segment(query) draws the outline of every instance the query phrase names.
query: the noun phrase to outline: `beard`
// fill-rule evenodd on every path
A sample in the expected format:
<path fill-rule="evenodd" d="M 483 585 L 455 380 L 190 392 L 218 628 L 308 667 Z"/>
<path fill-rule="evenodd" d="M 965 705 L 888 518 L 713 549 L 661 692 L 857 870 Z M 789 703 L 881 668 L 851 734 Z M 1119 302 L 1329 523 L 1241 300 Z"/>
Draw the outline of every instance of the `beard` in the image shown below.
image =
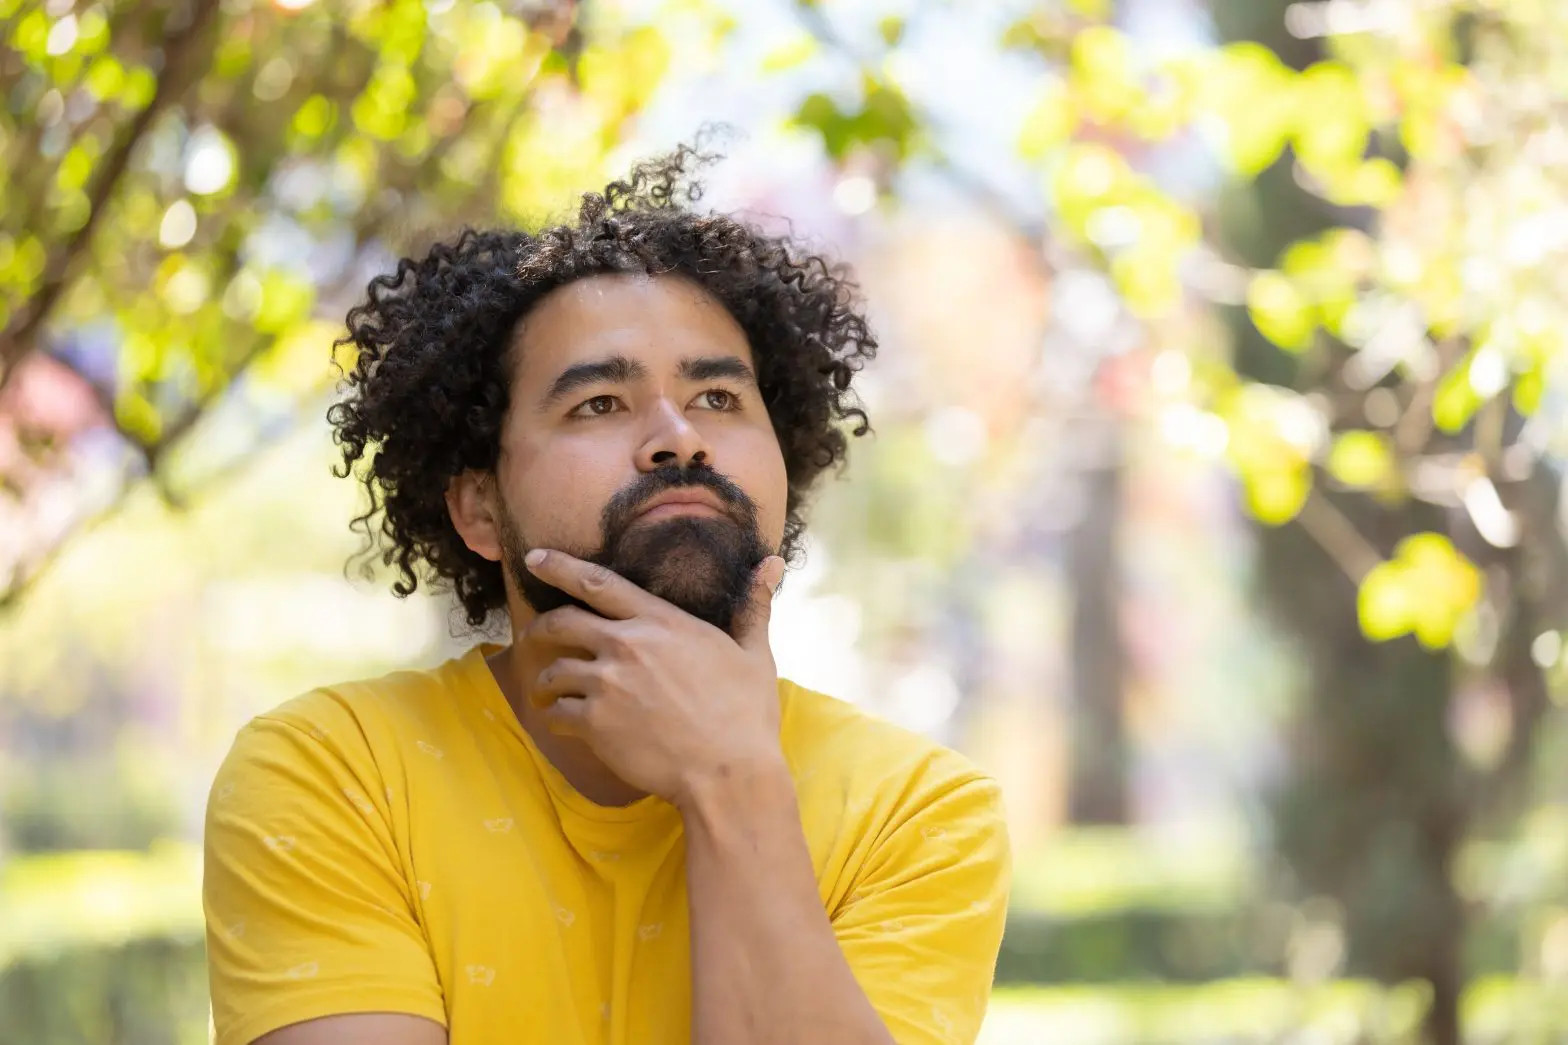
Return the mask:
<path fill-rule="evenodd" d="M 735 483 L 709 468 L 662 466 L 641 476 L 610 499 L 601 516 L 599 547 L 586 549 L 546 545 L 604 567 L 691 615 L 732 635 L 738 614 L 749 603 L 755 569 L 771 553 L 759 531 L 755 504 Z M 566 606 L 577 606 L 601 616 L 594 608 L 532 574 L 522 562 L 529 548 L 509 512 L 503 512 L 500 527 L 504 563 L 525 602 L 538 614 Z M 702 487 L 712 492 L 724 507 L 724 516 L 679 516 L 638 524 L 637 514 L 649 499 L 665 491 L 683 487 Z"/>

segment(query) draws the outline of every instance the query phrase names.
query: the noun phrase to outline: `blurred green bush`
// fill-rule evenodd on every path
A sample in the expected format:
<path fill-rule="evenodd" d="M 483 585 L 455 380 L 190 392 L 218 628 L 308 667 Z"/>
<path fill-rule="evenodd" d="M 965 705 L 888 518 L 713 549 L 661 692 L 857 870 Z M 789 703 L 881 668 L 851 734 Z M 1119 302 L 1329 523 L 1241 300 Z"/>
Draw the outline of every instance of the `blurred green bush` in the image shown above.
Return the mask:
<path fill-rule="evenodd" d="M 1256 903 L 1245 853 L 1216 841 L 1166 856 L 1136 831 L 1083 828 L 1062 833 L 1018 865 L 1013 909 L 997 969 L 998 991 L 984 1045 L 1051 1040 L 1130 1043 L 1266 1042 L 1308 1027 L 1351 1028 L 1359 1042 L 1406 1042 L 1424 1009 L 1424 987 L 1384 988 L 1351 979 L 1305 987 L 1284 977 L 1294 916 L 1290 908 Z M 28 855 L 0 866 L 0 1045 L 196 1045 L 207 1040 L 207 996 L 199 896 L 200 855 L 193 845 L 161 843 L 142 852 L 96 851 Z M 1479 977 L 1466 997 L 1466 1022 L 1486 1041 L 1556 1040 L 1568 1031 L 1568 1003 L 1540 984 L 1485 974 L 1518 967 L 1520 929 L 1500 920 L 1473 940 L 1470 971 Z"/>

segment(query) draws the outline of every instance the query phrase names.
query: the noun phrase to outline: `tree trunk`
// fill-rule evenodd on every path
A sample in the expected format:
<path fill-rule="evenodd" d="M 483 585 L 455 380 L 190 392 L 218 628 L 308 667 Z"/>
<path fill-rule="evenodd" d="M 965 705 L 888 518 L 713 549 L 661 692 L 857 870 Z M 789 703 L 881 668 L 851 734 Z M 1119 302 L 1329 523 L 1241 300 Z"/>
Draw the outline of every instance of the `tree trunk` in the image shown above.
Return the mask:
<path fill-rule="evenodd" d="M 1072 758 L 1068 792 L 1068 815 L 1071 823 L 1124 825 L 1129 819 L 1126 740 L 1123 707 L 1125 659 L 1120 620 L 1121 590 L 1118 555 L 1124 468 L 1119 422 L 1115 417 L 1096 417 L 1081 426 L 1088 450 L 1078 479 L 1084 494 L 1084 510 L 1069 539 L 1069 573 L 1072 596 L 1070 651 L 1072 671 Z"/>
<path fill-rule="evenodd" d="M 1340 909 L 1345 937 L 1345 972 L 1393 983 L 1420 977 L 1432 986 L 1426 1034 L 1432 1045 L 1459 1045 L 1458 1007 L 1464 976 L 1465 912 L 1448 873 L 1469 825 L 1465 766 L 1448 733 L 1447 719 L 1457 680 L 1450 654 L 1426 651 L 1412 638 L 1373 645 L 1359 631 L 1355 583 L 1298 523 L 1276 529 L 1259 528 L 1258 589 L 1264 608 L 1294 642 L 1305 670 L 1286 777 L 1273 800 L 1276 849 L 1292 873 L 1291 891 L 1302 897 L 1330 897 Z M 1252 193 L 1251 206 L 1221 206 L 1221 225 L 1227 245 L 1249 265 L 1272 266 L 1289 243 L 1335 226 L 1363 224 L 1364 214 L 1333 207 L 1302 190 L 1293 177 L 1289 152 L 1254 182 L 1231 188 L 1231 199 Z M 1323 57 L 1320 41 L 1296 39 L 1283 26 L 1288 0 L 1211 0 L 1215 24 L 1224 41 L 1255 40 L 1274 50 L 1287 65 L 1300 69 Z M 1453 528 L 1441 510 L 1416 502 L 1390 507 L 1322 492 L 1385 557 L 1407 533 Z M 1239 308 L 1231 312 L 1238 372 L 1253 379 L 1303 390 L 1318 379 L 1301 372 L 1301 361 L 1266 342 Z"/>

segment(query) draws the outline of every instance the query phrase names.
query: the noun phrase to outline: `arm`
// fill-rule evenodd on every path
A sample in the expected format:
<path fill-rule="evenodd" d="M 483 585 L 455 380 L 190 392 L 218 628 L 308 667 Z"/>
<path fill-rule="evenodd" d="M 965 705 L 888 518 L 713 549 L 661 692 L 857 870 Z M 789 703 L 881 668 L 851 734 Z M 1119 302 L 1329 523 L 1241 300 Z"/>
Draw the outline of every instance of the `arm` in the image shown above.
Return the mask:
<path fill-rule="evenodd" d="M 447 1045 L 447 1036 L 444 1028 L 439 1024 L 424 1018 L 400 1014 L 376 1013 L 324 1017 L 281 1028 L 256 1040 L 252 1045 Z"/>
<path fill-rule="evenodd" d="M 535 550 L 524 561 L 536 575 L 596 608 L 598 615 L 570 606 L 539 615 L 522 639 L 590 653 L 591 659 L 563 655 L 540 672 L 528 695 L 553 730 L 578 736 L 623 780 L 672 802 L 685 818 L 694 972 L 694 1045 L 965 1045 L 974 1041 L 985 1009 L 1005 915 L 1008 852 L 997 787 L 949 752 L 946 768 L 929 766 L 911 779 L 892 816 L 862 827 L 878 839 L 849 900 L 830 918 L 822 909 L 793 788 L 780 747 L 777 676 L 767 641 L 768 601 L 784 566 L 776 557 L 759 566 L 748 610 L 732 638 L 609 572 L 560 552 Z"/>
<path fill-rule="evenodd" d="M 204 848 L 203 900 L 207 925 L 208 965 L 217 1045 L 445 1045 L 444 1004 L 433 963 L 396 855 L 382 781 L 353 721 L 332 703 L 304 698 L 305 712 L 258 720 L 242 730 L 216 778 L 208 803 Z"/>
<path fill-rule="evenodd" d="M 694 1045 L 741 1043 L 748 1045 L 896 1045 L 891 1034 L 855 978 L 821 901 L 791 778 L 781 758 L 777 764 L 696 787 L 682 807 L 686 833 L 688 889 L 691 921 Z"/>

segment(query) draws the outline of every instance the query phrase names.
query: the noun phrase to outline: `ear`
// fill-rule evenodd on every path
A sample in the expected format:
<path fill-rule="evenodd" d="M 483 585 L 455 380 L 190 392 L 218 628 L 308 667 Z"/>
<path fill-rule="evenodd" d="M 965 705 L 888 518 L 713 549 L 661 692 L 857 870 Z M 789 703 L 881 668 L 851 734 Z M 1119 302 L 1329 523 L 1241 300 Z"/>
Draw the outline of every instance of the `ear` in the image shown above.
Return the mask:
<path fill-rule="evenodd" d="M 488 560 L 499 561 L 503 552 L 497 514 L 501 509 L 497 501 L 498 492 L 492 474 L 468 469 L 453 477 L 445 493 L 445 499 L 453 525 L 468 548 Z"/>

